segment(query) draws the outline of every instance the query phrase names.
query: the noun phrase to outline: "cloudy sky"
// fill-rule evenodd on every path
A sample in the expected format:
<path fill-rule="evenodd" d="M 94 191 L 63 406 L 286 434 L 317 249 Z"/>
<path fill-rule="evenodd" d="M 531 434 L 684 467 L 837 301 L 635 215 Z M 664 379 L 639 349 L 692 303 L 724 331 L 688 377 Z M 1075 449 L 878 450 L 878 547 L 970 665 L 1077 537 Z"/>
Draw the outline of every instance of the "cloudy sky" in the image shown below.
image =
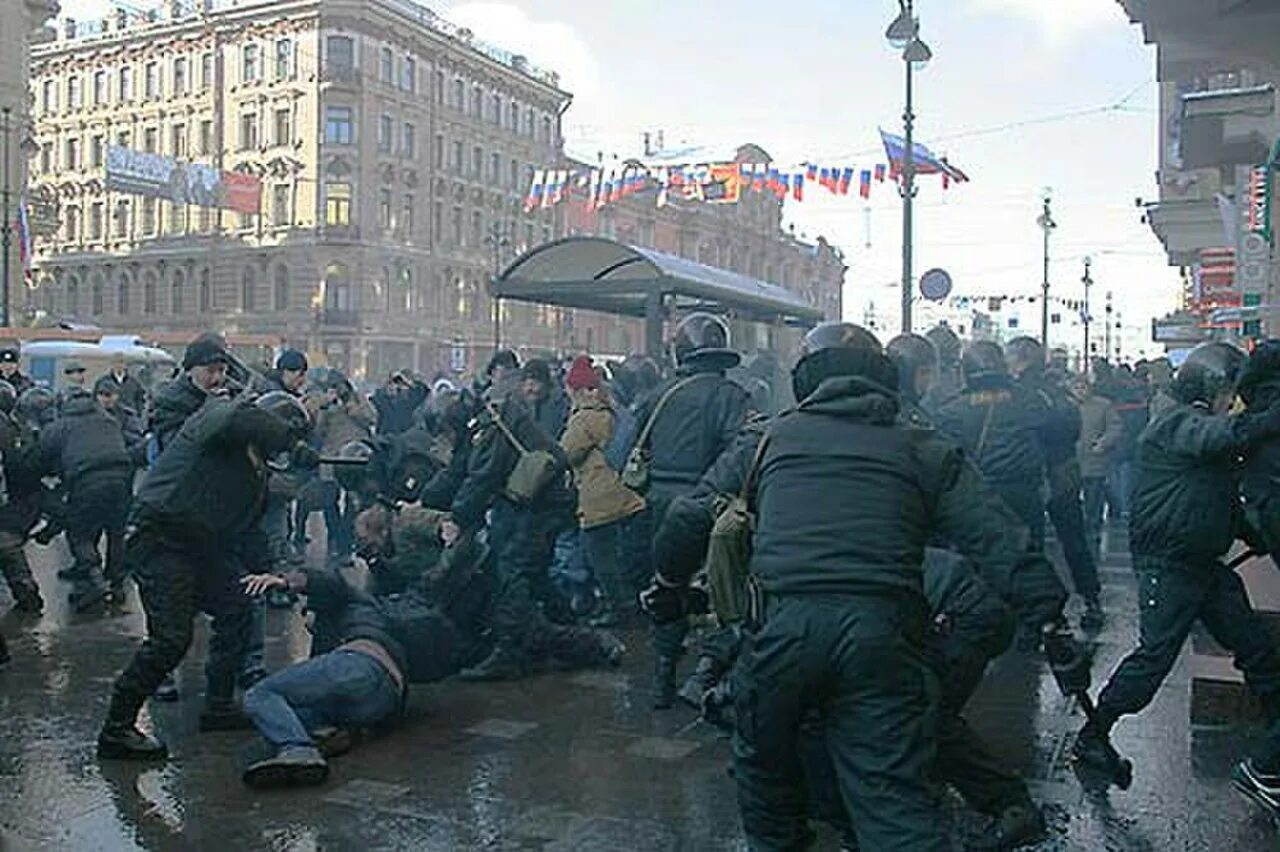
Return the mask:
<path fill-rule="evenodd" d="M 1157 141 L 1154 53 L 1114 0 L 916 0 L 924 37 L 935 59 L 917 78 L 918 135 L 970 174 L 973 182 L 944 193 L 935 179 L 923 179 L 917 215 L 916 272 L 938 265 L 952 272 L 957 294 L 1033 294 L 1041 278 L 1041 233 L 1035 222 L 1044 188 L 1051 188 L 1057 229 L 1052 247 L 1054 293 L 1079 299 L 1083 257 L 1092 255 L 1095 304 L 1110 290 L 1125 325 L 1128 351 L 1142 347 L 1151 318 L 1173 307 L 1179 283 L 1133 201 L 1154 196 Z M 433 7 L 485 38 L 559 71 L 576 98 L 565 119 L 569 148 L 580 156 L 639 154 L 642 132 L 662 130 L 669 147 L 687 144 L 725 152 L 746 141 L 759 144 L 781 163 L 827 160 L 867 168 L 882 160 L 877 127 L 901 132 L 902 64 L 882 36 L 898 5 L 891 0 L 797 0 L 785 5 L 763 0 L 609 0 L 510 0 L 502 3 L 438 2 Z M 881 328 L 896 328 L 900 264 L 900 202 L 890 185 L 878 185 L 868 206 L 855 197 L 789 203 L 788 216 L 805 235 L 824 234 L 844 250 L 849 267 L 846 316 L 861 322 L 872 308 Z M 112 5 L 110 0 L 62 0 L 69 14 L 89 18 Z M 1039 328 L 1030 309 L 1020 319 L 1023 328 Z M 1077 340 L 1080 331 L 1063 326 L 1054 330 Z"/>

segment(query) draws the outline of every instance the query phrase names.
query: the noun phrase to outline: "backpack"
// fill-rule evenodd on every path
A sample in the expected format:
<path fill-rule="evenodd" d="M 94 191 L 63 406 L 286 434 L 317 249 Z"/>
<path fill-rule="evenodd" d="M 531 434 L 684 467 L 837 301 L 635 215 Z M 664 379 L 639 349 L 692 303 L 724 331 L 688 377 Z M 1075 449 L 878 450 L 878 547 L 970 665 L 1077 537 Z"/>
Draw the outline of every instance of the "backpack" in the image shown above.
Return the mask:
<path fill-rule="evenodd" d="M 770 438 L 770 432 L 766 431 L 761 438 L 740 492 L 736 495 L 718 495 L 713 504 L 715 519 L 709 538 L 704 564 L 711 611 L 722 627 L 732 626 L 759 614 L 754 602 L 758 598 L 750 570 L 755 514 L 751 506 L 751 493 Z"/>

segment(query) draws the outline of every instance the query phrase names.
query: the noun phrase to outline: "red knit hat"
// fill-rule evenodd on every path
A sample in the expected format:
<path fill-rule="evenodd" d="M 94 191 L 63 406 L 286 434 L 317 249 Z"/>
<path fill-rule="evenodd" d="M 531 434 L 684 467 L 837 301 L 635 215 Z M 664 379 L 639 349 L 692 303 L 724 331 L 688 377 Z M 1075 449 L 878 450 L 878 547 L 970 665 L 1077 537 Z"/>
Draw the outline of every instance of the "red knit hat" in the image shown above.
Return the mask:
<path fill-rule="evenodd" d="M 587 355 L 580 355 L 575 358 L 566 377 L 566 385 L 570 390 L 575 391 L 586 389 L 596 389 L 600 387 L 600 380 L 593 368 L 591 360 Z"/>

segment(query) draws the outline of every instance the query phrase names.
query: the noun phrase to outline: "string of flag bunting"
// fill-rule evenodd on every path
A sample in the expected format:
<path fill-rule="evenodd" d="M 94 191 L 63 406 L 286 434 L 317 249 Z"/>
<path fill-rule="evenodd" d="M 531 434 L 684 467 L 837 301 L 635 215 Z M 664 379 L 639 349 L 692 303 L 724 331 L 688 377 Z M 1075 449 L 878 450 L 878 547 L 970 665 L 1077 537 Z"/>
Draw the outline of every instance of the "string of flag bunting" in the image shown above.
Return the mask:
<path fill-rule="evenodd" d="M 723 204 L 737 204 L 747 192 L 770 194 L 781 200 L 805 201 L 807 190 L 824 189 L 831 195 L 848 196 L 856 184 L 859 197 L 869 199 L 874 184 L 900 180 L 905 167 L 905 142 L 899 137 L 880 131 L 888 162 L 861 169 L 852 166 L 805 163 L 793 168 L 782 168 L 770 163 L 723 162 L 651 165 L 631 163 L 615 168 L 593 167 L 535 170 L 524 204 L 526 211 L 552 207 L 572 199 L 583 202 L 593 210 L 646 191 L 656 191 L 656 206 L 663 207 L 673 198 Z M 917 175 L 940 175 L 943 188 L 969 181 L 969 176 L 919 143 L 913 145 L 913 172 Z"/>

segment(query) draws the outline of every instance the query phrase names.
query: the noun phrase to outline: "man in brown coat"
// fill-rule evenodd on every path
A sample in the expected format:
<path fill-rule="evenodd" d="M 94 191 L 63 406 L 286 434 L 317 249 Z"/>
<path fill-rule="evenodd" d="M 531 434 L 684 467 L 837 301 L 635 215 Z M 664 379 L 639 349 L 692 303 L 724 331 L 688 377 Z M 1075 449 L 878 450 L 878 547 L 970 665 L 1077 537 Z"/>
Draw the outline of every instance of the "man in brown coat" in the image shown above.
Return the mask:
<path fill-rule="evenodd" d="M 1082 475 L 1086 529 L 1095 554 L 1100 550 L 1100 533 L 1103 507 L 1106 495 L 1106 481 L 1112 453 L 1124 438 L 1124 424 L 1113 402 L 1095 392 L 1092 382 L 1082 376 L 1073 382 L 1072 391 L 1078 402 L 1082 421 L 1081 435 L 1078 446 L 1078 458 Z"/>

